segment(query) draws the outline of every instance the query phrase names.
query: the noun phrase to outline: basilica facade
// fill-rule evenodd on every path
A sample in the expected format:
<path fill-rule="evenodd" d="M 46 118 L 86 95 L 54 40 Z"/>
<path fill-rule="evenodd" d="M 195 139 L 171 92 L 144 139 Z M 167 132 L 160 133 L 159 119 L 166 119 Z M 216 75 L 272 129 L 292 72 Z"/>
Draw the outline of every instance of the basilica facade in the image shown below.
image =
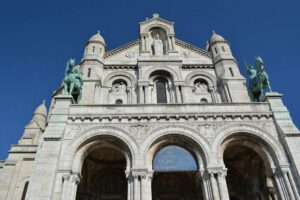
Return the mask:
<path fill-rule="evenodd" d="M 23 135 L 17 144 L 12 146 L 7 159 L 0 162 L 0 199 L 23 200 L 195 200 L 299 200 L 300 170 L 300 134 L 282 101 L 282 95 L 275 92 L 267 92 L 261 101 L 254 102 L 246 85 L 246 79 L 241 75 L 237 62 L 232 53 L 228 41 L 214 31 L 205 49 L 197 47 L 175 38 L 174 23 L 161 18 L 156 14 L 151 18 L 139 23 L 139 38 L 111 51 L 106 51 L 106 42 L 99 32 L 91 37 L 86 44 L 82 60 L 75 66 L 74 75 L 65 78 L 63 85 L 54 92 L 48 111 L 44 102 L 35 110 L 31 121 L 25 127 Z"/>

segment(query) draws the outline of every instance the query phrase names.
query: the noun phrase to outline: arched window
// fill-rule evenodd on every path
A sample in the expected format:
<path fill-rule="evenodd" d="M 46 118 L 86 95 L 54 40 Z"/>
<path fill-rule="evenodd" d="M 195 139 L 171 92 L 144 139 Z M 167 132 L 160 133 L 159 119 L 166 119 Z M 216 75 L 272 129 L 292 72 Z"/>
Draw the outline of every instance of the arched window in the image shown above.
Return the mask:
<path fill-rule="evenodd" d="M 25 200 L 26 195 L 29 183 L 29 181 L 27 181 L 24 186 L 24 187 L 22 195 L 21 200 Z"/>
<path fill-rule="evenodd" d="M 157 103 L 167 103 L 167 99 L 166 86 L 166 82 L 163 80 L 158 80 L 156 83 L 156 89 L 157 99 Z"/>
<path fill-rule="evenodd" d="M 119 105 L 124 103 L 123 102 L 121 99 L 117 99 L 115 103 L 115 104 Z"/>
<path fill-rule="evenodd" d="M 153 164 L 154 171 L 196 171 L 197 169 L 197 165 L 195 160 L 191 153 L 183 148 L 178 146 L 172 145 L 163 148 L 157 153 L 154 159 Z"/>
<path fill-rule="evenodd" d="M 203 98 L 200 100 L 201 101 L 199 102 L 204 104 L 208 102 L 207 99 Z"/>

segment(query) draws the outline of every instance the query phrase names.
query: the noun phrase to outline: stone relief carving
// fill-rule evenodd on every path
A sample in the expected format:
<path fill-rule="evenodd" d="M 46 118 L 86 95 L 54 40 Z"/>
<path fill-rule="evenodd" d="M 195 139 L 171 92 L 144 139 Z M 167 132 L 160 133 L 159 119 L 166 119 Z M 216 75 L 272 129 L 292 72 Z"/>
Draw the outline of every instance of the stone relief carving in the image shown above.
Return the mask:
<path fill-rule="evenodd" d="M 181 57 L 184 58 L 190 58 L 191 57 L 191 53 L 186 51 L 184 51 L 183 53 L 182 51 Z"/>
<path fill-rule="evenodd" d="M 120 83 L 117 83 L 112 86 L 112 92 L 117 93 L 125 93 L 126 91 L 127 86 L 126 85 L 122 80 Z"/>
<path fill-rule="evenodd" d="M 193 92 L 196 94 L 208 93 L 209 92 L 207 84 L 206 84 L 203 82 L 198 82 L 194 84 L 194 87 Z"/>
<path fill-rule="evenodd" d="M 145 124 L 133 124 L 135 125 L 131 125 L 129 129 L 129 132 L 134 136 L 139 136 L 146 135 L 149 129 L 149 126 Z"/>
<path fill-rule="evenodd" d="M 205 136 L 211 135 L 211 136 L 215 135 L 215 131 L 217 127 L 217 124 L 208 123 L 204 123 L 202 124 L 198 124 L 197 126 L 197 130 L 201 133 L 199 134 L 203 134 Z"/>
<path fill-rule="evenodd" d="M 125 53 L 125 57 L 130 58 L 134 58 L 135 56 L 135 52 L 131 51 L 129 52 L 127 52 Z"/>
<path fill-rule="evenodd" d="M 80 126 L 78 125 L 74 126 L 72 126 L 67 128 L 66 133 L 66 137 L 68 138 L 72 138 L 79 134 L 81 131 L 82 130 Z"/>

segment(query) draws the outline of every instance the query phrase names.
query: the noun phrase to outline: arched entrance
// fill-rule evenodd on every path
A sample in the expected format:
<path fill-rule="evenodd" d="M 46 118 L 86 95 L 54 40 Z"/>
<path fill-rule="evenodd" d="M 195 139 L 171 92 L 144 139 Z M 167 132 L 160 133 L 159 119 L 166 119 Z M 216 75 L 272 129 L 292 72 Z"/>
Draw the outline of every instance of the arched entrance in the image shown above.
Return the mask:
<path fill-rule="evenodd" d="M 152 184 L 152 194 L 153 200 L 198 200 L 203 199 L 202 194 L 202 185 L 201 180 L 198 173 L 198 169 L 196 161 L 193 155 L 186 149 L 176 145 L 169 145 L 160 149 L 156 154 L 154 158 L 153 163 L 154 174 Z"/>
<path fill-rule="evenodd" d="M 277 192 L 275 180 L 271 174 L 270 164 L 268 158 L 259 142 L 255 142 L 253 138 L 240 136 L 241 137 L 233 137 L 225 142 L 223 145 L 224 149 L 223 158 L 225 166 L 228 170 L 226 180 L 228 188 L 229 195 L 231 200 L 277 200 L 279 196 Z"/>
<path fill-rule="evenodd" d="M 107 138 L 92 146 L 87 152 L 84 159 L 81 172 L 82 176 L 77 188 L 76 200 L 123 200 L 127 199 L 127 180 L 125 175 L 126 165 L 126 159 L 121 149 L 118 148 L 118 145 L 114 144 L 114 139 L 110 138 L 110 139 Z"/>

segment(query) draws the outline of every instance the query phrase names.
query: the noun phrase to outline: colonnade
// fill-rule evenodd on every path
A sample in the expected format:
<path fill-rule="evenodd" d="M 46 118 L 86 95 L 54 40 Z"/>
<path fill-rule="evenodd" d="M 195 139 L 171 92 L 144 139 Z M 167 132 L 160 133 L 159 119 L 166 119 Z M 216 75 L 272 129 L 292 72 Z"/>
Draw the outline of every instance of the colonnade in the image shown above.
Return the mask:
<path fill-rule="evenodd" d="M 223 168 L 208 168 L 205 170 L 199 170 L 197 178 L 198 176 L 202 183 L 203 200 L 230 200 L 228 189 L 226 181 L 227 170 Z M 127 185 L 127 200 L 152 200 L 152 184 L 153 176 L 154 172 L 143 169 L 133 169 L 130 171 L 126 171 Z M 272 195 L 272 199 L 277 200 L 298 200 L 299 196 L 297 190 L 296 185 L 291 175 L 290 169 L 286 167 L 282 167 L 280 168 L 276 168 L 272 174 L 271 173 L 271 177 L 275 182 L 278 193 L 276 192 Z M 78 183 L 80 182 L 80 174 L 76 173 L 77 174 L 66 174 L 62 176 L 62 187 L 61 200 L 75 200 Z"/>

